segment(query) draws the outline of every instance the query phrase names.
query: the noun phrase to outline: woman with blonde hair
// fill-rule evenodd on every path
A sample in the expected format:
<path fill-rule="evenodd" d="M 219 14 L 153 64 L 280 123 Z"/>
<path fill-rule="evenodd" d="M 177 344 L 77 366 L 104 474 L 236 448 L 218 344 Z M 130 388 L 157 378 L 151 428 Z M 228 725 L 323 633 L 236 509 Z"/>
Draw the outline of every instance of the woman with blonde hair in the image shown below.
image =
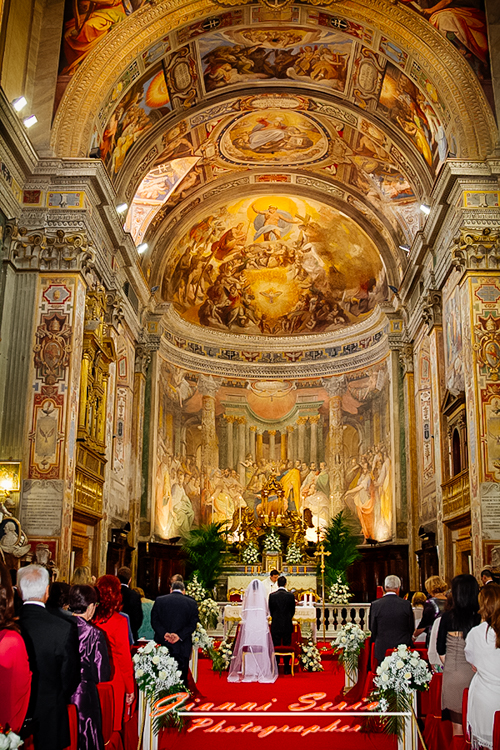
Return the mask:
<path fill-rule="evenodd" d="M 465 656 L 475 673 L 469 687 L 467 717 L 471 744 L 473 749 L 493 747 L 493 732 L 494 714 L 500 707 L 500 585 L 490 584 L 482 589 L 479 594 L 480 613 L 482 622 L 468 633 L 465 646 Z"/>
<path fill-rule="evenodd" d="M 76 568 L 73 574 L 71 581 L 71 586 L 80 585 L 94 585 L 96 580 L 94 575 L 93 577 L 90 567 L 86 566 L 81 566 Z"/>
<path fill-rule="evenodd" d="M 420 635 L 425 632 L 427 646 L 429 643 L 429 637 L 432 626 L 436 618 L 441 616 L 445 608 L 446 602 L 446 592 L 448 588 L 446 581 L 438 576 L 431 576 L 425 580 L 425 588 L 429 595 L 429 597 L 425 604 L 420 622 L 414 632 L 413 639 L 417 640 Z"/>

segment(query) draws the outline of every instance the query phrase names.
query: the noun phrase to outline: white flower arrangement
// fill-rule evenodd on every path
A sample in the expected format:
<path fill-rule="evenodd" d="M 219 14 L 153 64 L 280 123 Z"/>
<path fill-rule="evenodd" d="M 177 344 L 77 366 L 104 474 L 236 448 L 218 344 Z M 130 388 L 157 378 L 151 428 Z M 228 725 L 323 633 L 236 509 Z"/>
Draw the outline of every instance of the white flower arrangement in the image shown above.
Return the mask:
<path fill-rule="evenodd" d="M 219 615 L 219 608 L 216 602 L 210 598 L 206 598 L 198 604 L 199 617 L 202 627 L 208 629 L 215 629 L 217 626 Z"/>
<path fill-rule="evenodd" d="M 428 688 L 432 675 L 426 662 L 414 651 L 410 651 L 406 645 L 400 645 L 393 653 L 386 657 L 378 667 L 374 683 L 377 689 L 371 696 L 379 701 L 378 711 L 407 711 L 411 710 L 412 704 L 413 691 L 424 691 Z M 401 735 L 403 731 L 403 717 L 386 717 L 383 721 L 385 729 L 388 733 Z"/>
<path fill-rule="evenodd" d="M 220 676 L 223 671 L 227 671 L 229 668 L 235 643 L 235 639 L 230 639 L 229 636 L 219 644 L 219 648 L 211 652 L 212 660 L 212 667 L 213 671 L 218 671 Z"/>
<path fill-rule="evenodd" d="M 213 649 L 213 640 L 208 634 L 204 627 L 198 621 L 197 627 L 192 636 L 192 643 L 194 648 L 200 648 L 203 652 L 208 653 Z"/>
<path fill-rule="evenodd" d="M 259 551 L 257 547 L 251 542 L 244 548 L 242 556 L 243 562 L 247 565 L 254 565 L 258 563 L 260 558 Z"/>
<path fill-rule="evenodd" d="M 11 730 L 4 731 L 3 727 L 0 724 L 0 750 L 14 750 L 24 743 L 20 736 Z"/>
<path fill-rule="evenodd" d="M 264 550 L 268 553 L 272 554 L 276 554 L 280 552 L 282 548 L 281 539 L 273 529 L 265 536 L 263 544 Z"/>
<path fill-rule="evenodd" d="M 159 645 L 152 641 L 148 641 L 147 645 L 137 650 L 133 658 L 135 676 L 139 689 L 144 692 L 151 701 L 155 700 L 161 694 L 166 694 L 180 690 L 184 690 L 181 677 L 177 662 L 170 654 L 167 648 Z"/>
<path fill-rule="evenodd" d="M 208 596 L 208 592 L 202 585 L 195 574 L 192 580 L 187 585 L 186 590 L 186 594 L 190 596 L 195 599 L 198 603 L 209 597 Z"/>
<path fill-rule="evenodd" d="M 370 635 L 370 631 L 364 631 L 356 623 L 346 623 L 337 633 L 335 638 L 332 642 L 332 646 L 336 647 L 335 652 L 338 656 L 338 660 L 343 666 L 346 673 L 351 677 L 353 677 L 357 668 L 359 654 L 366 640 Z"/>
<path fill-rule="evenodd" d="M 330 588 L 328 599 L 330 603 L 338 606 L 347 605 L 353 596 L 350 592 L 349 586 L 344 583 L 342 578 L 339 574 L 335 583 Z"/>
<path fill-rule="evenodd" d="M 312 640 L 310 640 L 306 643 L 301 644 L 302 653 L 300 657 L 300 661 L 304 670 L 305 671 L 316 672 L 323 671 L 323 667 L 321 663 L 321 656 L 319 650 Z"/>
<path fill-rule="evenodd" d="M 286 563 L 290 565 L 299 565 L 302 560 L 302 553 L 300 547 L 294 542 L 290 542 L 287 547 Z"/>

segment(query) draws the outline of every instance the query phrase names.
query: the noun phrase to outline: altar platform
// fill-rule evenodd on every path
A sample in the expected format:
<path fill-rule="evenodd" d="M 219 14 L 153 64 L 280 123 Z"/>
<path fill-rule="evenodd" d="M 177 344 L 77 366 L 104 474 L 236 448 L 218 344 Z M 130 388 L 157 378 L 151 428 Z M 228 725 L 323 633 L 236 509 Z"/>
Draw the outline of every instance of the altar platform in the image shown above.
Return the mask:
<path fill-rule="evenodd" d="M 287 589 L 296 594 L 299 600 L 303 594 L 312 595 L 314 600 L 319 593 L 322 593 L 317 591 L 317 585 L 316 566 L 312 565 L 288 565 L 284 564 L 280 570 L 280 574 L 284 575 L 287 579 Z M 250 582 L 256 578 L 263 580 L 269 576 L 269 573 L 265 571 L 261 565 L 234 565 L 227 568 L 227 595 L 228 601 L 232 594 L 239 593 L 243 595 Z"/>

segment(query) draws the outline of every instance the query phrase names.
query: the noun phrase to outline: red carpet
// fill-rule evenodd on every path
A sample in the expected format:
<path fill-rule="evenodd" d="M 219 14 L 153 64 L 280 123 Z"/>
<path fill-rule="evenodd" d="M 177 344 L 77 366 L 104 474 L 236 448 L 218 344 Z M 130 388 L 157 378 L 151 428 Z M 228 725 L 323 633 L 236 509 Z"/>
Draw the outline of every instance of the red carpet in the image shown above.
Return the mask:
<path fill-rule="evenodd" d="M 301 716 L 301 711 L 291 711 L 290 707 L 303 707 L 310 711 L 330 701 L 336 701 L 344 683 L 344 673 L 335 660 L 324 662 L 325 671 L 320 673 L 296 672 L 294 677 L 281 675 L 274 684 L 245 683 L 237 684 L 227 682 L 227 673 L 220 677 L 211 671 L 211 661 L 200 659 L 197 687 L 203 697 L 197 699 L 195 710 L 203 709 L 207 716 L 190 719 L 181 734 L 175 730 L 163 731 L 160 737 L 159 748 L 163 750 L 222 750 L 235 747 L 239 750 L 251 750 L 284 747 L 288 750 L 306 750 L 309 746 L 319 750 L 396 750 L 396 740 L 381 734 L 370 734 L 359 731 L 348 731 L 351 727 L 363 723 L 354 717 L 328 717 L 321 711 L 314 711 L 314 716 Z M 253 711 L 289 712 L 286 717 L 260 716 L 252 717 L 251 710 L 244 716 L 231 716 L 231 710 L 223 716 L 210 716 L 210 710 L 216 711 L 220 705 L 228 702 L 235 703 L 238 708 L 246 703 L 258 703 Z M 314 705 L 311 693 L 316 693 Z M 325 707 L 324 711 L 331 710 L 333 706 Z M 299 697 L 309 695 L 308 700 Z"/>

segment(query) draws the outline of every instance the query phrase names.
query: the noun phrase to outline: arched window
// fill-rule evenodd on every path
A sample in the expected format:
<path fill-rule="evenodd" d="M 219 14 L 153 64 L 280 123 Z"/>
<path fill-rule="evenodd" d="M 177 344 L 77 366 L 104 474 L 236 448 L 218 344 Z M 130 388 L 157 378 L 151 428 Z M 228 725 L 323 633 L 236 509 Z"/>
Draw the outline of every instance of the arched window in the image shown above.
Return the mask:
<path fill-rule="evenodd" d="M 452 439 L 452 460 L 453 476 L 459 474 L 462 470 L 462 468 L 460 438 L 458 430 L 454 428 Z"/>

